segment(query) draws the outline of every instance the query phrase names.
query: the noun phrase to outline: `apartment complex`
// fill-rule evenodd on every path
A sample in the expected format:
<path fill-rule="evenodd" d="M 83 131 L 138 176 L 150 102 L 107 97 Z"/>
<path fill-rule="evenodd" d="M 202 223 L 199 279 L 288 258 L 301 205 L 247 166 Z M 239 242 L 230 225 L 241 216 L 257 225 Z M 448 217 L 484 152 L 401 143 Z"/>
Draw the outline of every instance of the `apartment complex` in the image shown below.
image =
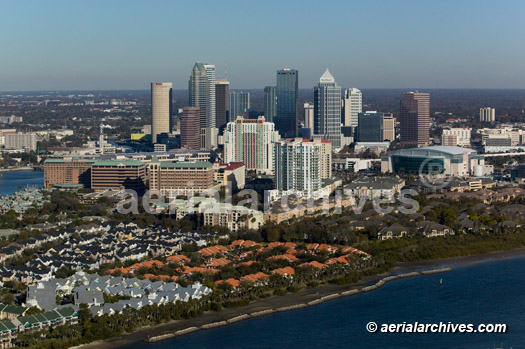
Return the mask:
<path fill-rule="evenodd" d="M 235 121 L 229 122 L 226 127 L 224 134 L 224 156 L 225 162 L 243 162 L 246 166 L 246 170 L 255 170 L 262 173 L 272 173 L 274 169 L 274 145 L 280 136 L 275 130 L 274 123 L 267 122 L 263 116 L 256 119 L 246 119 L 239 116 Z"/>
<path fill-rule="evenodd" d="M 480 121 L 483 122 L 494 122 L 495 120 L 495 108 L 487 107 L 483 107 L 485 108 L 480 108 Z"/>
<path fill-rule="evenodd" d="M 275 149 L 275 171 L 277 190 L 284 192 L 297 194 L 304 197 L 308 197 L 312 196 L 322 188 L 322 147 L 321 143 L 313 142 L 309 140 L 297 139 L 285 140 L 276 142 Z"/>
<path fill-rule="evenodd" d="M 471 134 L 472 128 L 450 128 L 448 129 L 443 129 L 442 136 L 442 145 L 447 146 L 470 146 L 471 140 Z"/>
<path fill-rule="evenodd" d="M 4 135 L 5 139 L 5 143 L 4 145 L 6 149 L 12 149 L 30 151 L 37 151 L 37 137 L 35 133 L 8 133 Z"/>
<path fill-rule="evenodd" d="M 240 162 L 222 163 L 217 162 L 213 164 L 214 172 L 214 178 L 215 182 L 227 187 L 228 187 L 230 184 L 233 190 L 239 190 L 245 188 L 245 172 L 246 168 L 244 163 Z"/>
<path fill-rule="evenodd" d="M 156 158 L 149 163 L 149 190 L 159 190 L 163 196 L 174 198 L 179 195 L 186 195 L 203 192 L 214 187 L 214 172 L 213 165 L 208 162 L 166 162 L 168 161 L 159 162 Z"/>
<path fill-rule="evenodd" d="M 127 189 L 135 190 L 139 195 L 144 192 L 146 180 L 146 164 L 141 161 L 135 160 L 96 160 L 92 163 L 91 172 L 91 188 L 97 191 L 101 191 L 109 189 L 117 189 L 124 187 Z"/>
<path fill-rule="evenodd" d="M 58 185 L 81 185 L 87 188 L 91 187 L 91 168 L 93 160 L 58 159 L 57 159 L 46 159 L 44 163 L 44 187 L 49 188 Z"/>

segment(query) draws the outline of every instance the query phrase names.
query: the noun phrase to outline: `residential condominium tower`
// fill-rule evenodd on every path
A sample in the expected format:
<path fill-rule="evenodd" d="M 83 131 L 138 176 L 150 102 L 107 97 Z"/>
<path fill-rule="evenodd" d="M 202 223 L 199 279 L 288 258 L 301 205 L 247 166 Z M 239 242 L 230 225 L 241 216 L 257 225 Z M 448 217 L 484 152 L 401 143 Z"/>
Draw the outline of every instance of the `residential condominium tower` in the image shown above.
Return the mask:
<path fill-rule="evenodd" d="M 341 88 L 336 83 L 334 78 L 330 73 L 327 68 L 319 80 L 318 86 L 314 88 L 314 135 L 320 135 L 324 138 L 329 140 L 334 148 L 340 148 L 341 144 Z"/>
<path fill-rule="evenodd" d="M 172 83 L 166 82 L 156 82 L 151 84 L 151 102 L 152 108 L 151 131 L 152 143 L 157 143 L 157 136 L 162 133 L 171 133 L 172 89 Z"/>
<path fill-rule="evenodd" d="M 487 107 L 483 107 L 485 108 L 480 108 L 480 121 L 485 122 L 494 122 L 495 120 L 495 108 Z"/>
<path fill-rule="evenodd" d="M 277 71 L 277 84 L 276 88 L 277 106 L 277 114 L 274 119 L 276 129 L 283 138 L 295 137 L 297 131 L 298 105 L 298 71 L 294 69 L 282 69 Z"/>
<path fill-rule="evenodd" d="M 258 172 L 270 174 L 274 172 L 274 144 L 279 139 L 279 135 L 275 130 L 274 124 L 266 121 L 264 117 L 260 117 L 257 119 L 246 119 L 239 116 L 236 120 L 228 123 L 225 129 L 224 136 L 224 158 L 226 163 L 235 162 L 243 162 L 248 170 L 255 170 Z"/>
<path fill-rule="evenodd" d="M 284 191 L 306 197 L 311 197 L 322 188 L 322 144 L 298 138 L 296 139 L 278 141 L 275 145 L 275 173 L 277 190 Z"/>
<path fill-rule="evenodd" d="M 415 91 L 417 92 L 407 92 L 401 101 L 400 106 L 400 142 L 405 145 L 422 146 L 429 144 L 430 112 L 430 97 L 429 93 L 423 93 Z"/>

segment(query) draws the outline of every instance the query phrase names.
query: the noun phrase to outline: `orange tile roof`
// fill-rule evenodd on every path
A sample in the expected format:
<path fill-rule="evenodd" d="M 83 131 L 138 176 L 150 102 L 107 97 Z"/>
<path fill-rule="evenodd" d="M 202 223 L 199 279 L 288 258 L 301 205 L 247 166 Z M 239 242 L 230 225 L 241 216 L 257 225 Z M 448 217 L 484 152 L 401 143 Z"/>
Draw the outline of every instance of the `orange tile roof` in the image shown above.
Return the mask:
<path fill-rule="evenodd" d="M 342 257 L 335 257 L 330 259 L 326 261 L 326 264 L 329 265 L 339 263 L 347 264 L 348 262 L 348 261 L 345 257 L 341 256 Z"/>
<path fill-rule="evenodd" d="M 226 280 L 219 280 L 215 282 L 218 286 L 219 285 L 223 283 L 226 283 L 233 287 L 234 288 L 238 287 L 241 283 L 240 281 L 233 278 L 230 278 Z"/>
<path fill-rule="evenodd" d="M 208 267 L 217 267 L 226 265 L 232 262 L 225 258 L 215 258 L 217 259 L 213 259 L 208 263 L 205 265 Z"/>
<path fill-rule="evenodd" d="M 264 280 L 268 279 L 268 275 L 264 273 L 260 272 L 259 272 L 255 274 L 250 274 L 245 276 L 240 279 L 243 280 L 247 280 L 245 281 L 255 282 L 259 280 Z"/>
<path fill-rule="evenodd" d="M 259 263 L 257 261 L 251 260 L 252 261 L 241 262 L 240 265 L 250 266 L 251 265 L 255 263 Z"/>
<path fill-rule="evenodd" d="M 306 266 L 308 265 L 313 267 L 319 269 L 326 267 L 327 267 L 327 265 L 316 261 L 311 261 L 313 262 L 305 263 L 304 263 L 298 266 Z"/>
<path fill-rule="evenodd" d="M 276 269 L 271 272 L 274 273 L 278 274 L 282 276 L 294 275 L 295 273 L 294 269 L 292 267 L 288 266 L 287 267 L 281 268 Z"/>
<path fill-rule="evenodd" d="M 216 254 L 220 254 L 227 253 L 229 252 L 227 248 L 221 245 L 215 245 L 217 246 L 212 246 L 204 248 L 198 251 L 198 253 L 199 253 L 206 257 Z"/>
<path fill-rule="evenodd" d="M 276 259 L 281 259 L 286 260 L 291 262 L 294 261 L 299 261 L 299 259 L 295 256 L 291 254 L 283 254 L 285 255 L 280 255 L 272 256 L 268 257 L 267 260 Z"/>
<path fill-rule="evenodd" d="M 179 255 L 175 255 L 167 257 L 167 261 L 169 262 L 181 264 L 185 262 L 190 262 L 190 260 L 187 256 L 180 254 Z"/>

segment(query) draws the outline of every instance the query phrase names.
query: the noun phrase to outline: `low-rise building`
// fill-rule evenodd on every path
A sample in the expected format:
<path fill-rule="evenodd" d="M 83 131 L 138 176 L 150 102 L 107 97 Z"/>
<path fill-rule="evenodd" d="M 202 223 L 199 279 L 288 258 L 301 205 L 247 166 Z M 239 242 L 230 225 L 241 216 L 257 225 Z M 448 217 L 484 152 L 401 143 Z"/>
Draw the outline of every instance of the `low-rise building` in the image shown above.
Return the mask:
<path fill-rule="evenodd" d="M 136 160 L 97 160 L 92 163 L 91 176 L 91 188 L 97 191 L 103 191 L 109 189 L 118 189 L 122 187 L 133 190 L 140 194 L 144 192 L 146 180 L 146 166 L 143 162 Z"/>

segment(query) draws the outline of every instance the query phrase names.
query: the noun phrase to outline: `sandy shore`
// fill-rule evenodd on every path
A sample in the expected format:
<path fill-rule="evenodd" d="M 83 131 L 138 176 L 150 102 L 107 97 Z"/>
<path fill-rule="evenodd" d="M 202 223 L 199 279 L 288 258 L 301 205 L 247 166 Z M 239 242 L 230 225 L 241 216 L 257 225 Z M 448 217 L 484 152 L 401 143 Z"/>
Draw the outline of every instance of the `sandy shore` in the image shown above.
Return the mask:
<path fill-rule="evenodd" d="M 388 273 L 363 278 L 359 283 L 341 286 L 337 285 L 324 285 L 311 289 L 303 289 L 297 292 L 255 301 L 246 306 L 235 308 L 226 308 L 219 312 L 208 312 L 196 318 L 185 320 L 179 320 L 160 325 L 144 327 L 130 334 L 125 334 L 117 338 L 90 343 L 80 347 L 84 348 L 95 349 L 124 347 L 132 343 L 147 341 L 160 341 L 200 330 L 222 326 L 249 318 L 267 315 L 277 312 L 297 309 L 322 303 L 329 300 L 362 292 L 371 291 L 380 287 L 390 281 L 404 277 L 418 276 L 436 272 L 445 272 L 455 268 L 467 266 L 475 264 L 525 256 L 525 248 L 487 254 L 411 263 L 400 263 Z"/>

